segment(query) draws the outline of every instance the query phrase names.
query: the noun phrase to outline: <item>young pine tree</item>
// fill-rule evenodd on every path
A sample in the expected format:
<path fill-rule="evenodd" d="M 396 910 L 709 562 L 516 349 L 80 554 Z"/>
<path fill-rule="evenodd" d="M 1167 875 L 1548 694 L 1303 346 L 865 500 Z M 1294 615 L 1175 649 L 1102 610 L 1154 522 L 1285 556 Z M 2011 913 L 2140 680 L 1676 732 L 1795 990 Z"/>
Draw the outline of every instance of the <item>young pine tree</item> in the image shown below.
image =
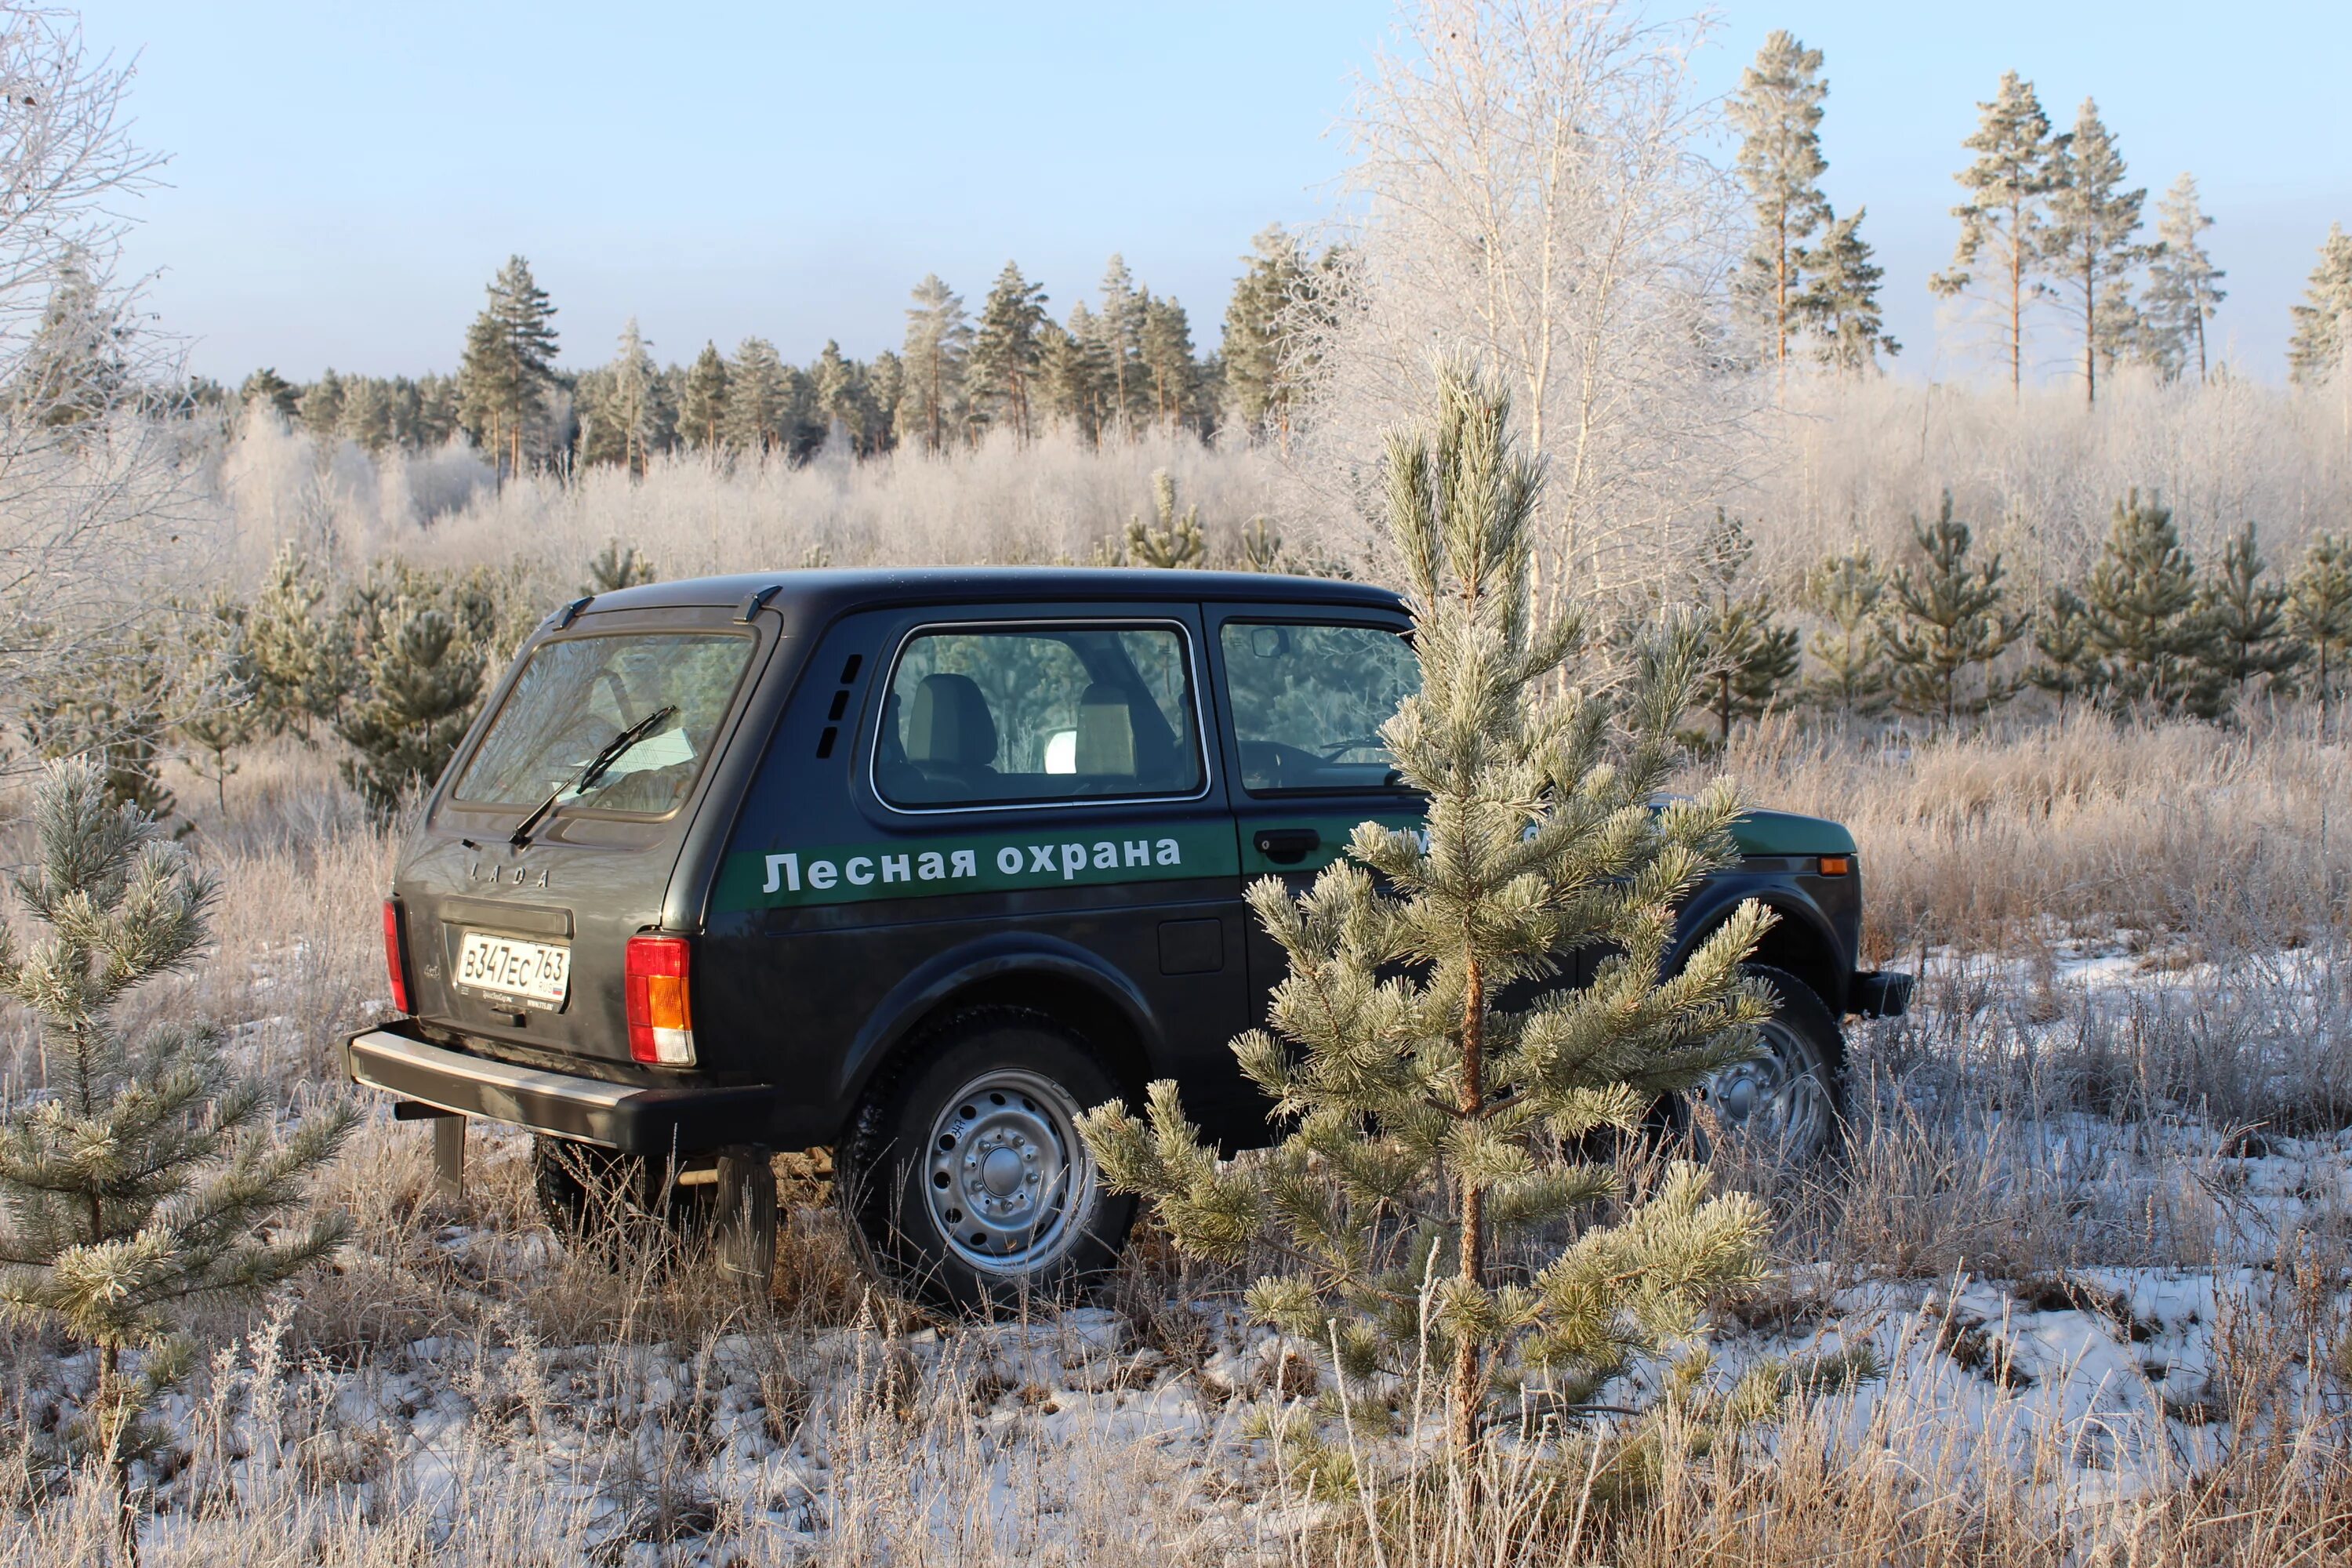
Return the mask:
<path fill-rule="evenodd" d="M 1728 103 L 1729 119 L 1741 134 L 1736 173 L 1750 196 L 1755 237 L 1739 267 L 1737 293 L 1763 342 L 1764 356 L 1784 390 L 1791 345 L 1802 319 L 1806 279 L 1806 243 L 1830 218 L 1829 205 L 1819 183 L 1828 165 L 1821 151 L 1819 129 L 1828 88 L 1822 77 L 1822 52 L 1806 48 L 1786 29 L 1770 32 Z"/>
<path fill-rule="evenodd" d="M 2133 491 L 2116 504 L 2109 536 L 2085 585 L 2087 626 L 2093 648 L 2102 658 L 2105 693 L 2124 705 L 2147 704 L 2160 711 L 2211 714 L 2223 695 L 2211 674 L 2213 630 L 2200 614 L 2193 563 L 2179 540 L 2170 510 Z"/>
<path fill-rule="evenodd" d="M 1739 971 L 1769 918 L 1752 901 L 1701 944 L 1685 969 L 1661 980 L 1679 897 L 1736 855 L 1729 828 L 1742 808 L 1727 782 L 1690 801 L 1654 803 L 1674 763 L 1673 728 L 1692 698 L 1702 650 L 1690 629 L 1645 649 L 1622 706 L 1582 689 L 1542 696 L 1577 640 L 1576 626 L 1535 626 L 1528 567 L 1540 471 L 1513 449 L 1503 394 L 1451 368 L 1442 377 L 1434 439 L 1393 437 L 1385 460 L 1389 511 L 1412 605 L 1422 685 L 1381 730 L 1402 776 L 1428 799 L 1424 834 L 1359 826 L 1343 858 L 1295 900 L 1275 878 L 1250 889 L 1252 908 L 1289 959 L 1271 1007 L 1276 1033 L 1254 1030 L 1234 1042 L 1243 1069 L 1272 1098 L 1285 1137 L 1263 1160 L 1222 1166 L 1188 1122 L 1174 1082 L 1154 1083 L 1143 1121 L 1114 1103 L 1090 1111 L 1081 1130 L 1112 1185 L 1152 1200 L 1182 1251 L 1229 1261 L 1279 1259 L 1246 1297 L 1256 1319 L 1337 1352 L 1342 1377 L 1412 1373 L 1425 1349 L 1448 1375 L 1448 1434 L 1457 1454 L 1477 1446 L 1494 1382 L 1547 1368 L 1580 1391 L 1694 1336 L 1708 1299 L 1761 1276 L 1765 1218 L 1745 1194 L 1711 1196 L 1705 1173 L 1681 1165 L 1645 1201 L 1629 1198 L 1613 1166 L 1572 1153 L 1588 1132 L 1637 1126 L 1653 1102 L 1750 1056 L 1769 994 Z M 1562 954 L 1606 952 L 1588 989 L 1551 988 Z M 1614 1225 L 1592 1217 L 1613 1202 L 1626 1206 Z"/>
<path fill-rule="evenodd" d="M 293 733 L 309 742 L 314 722 L 332 718 L 351 687 L 354 671 L 326 613 L 328 587 L 323 575 L 305 555 L 289 542 L 281 544 L 273 559 L 269 581 L 247 609 L 245 620 L 245 645 L 262 729 L 269 734 Z"/>
<path fill-rule="evenodd" d="M 1866 548 L 1822 561 L 1808 574 L 1805 585 L 1806 604 L 1824 623 L 1811 636 L 1808 646 L 1820 672 L 1808 682 L 1807 692 L 1817 706 L 1848 721 L 1880 711 L 1887 700 L 1888 679 L 1885 645 L 1879 627 L 1880 605 L 1886 589 L 1886 576 Z"/>
<path fill-rule="evenodd" d="M 2326 532 L 2314 538 L 2288 589 L 2289 625 L 2305 647 L 2314 670 L 2315 690 L 2320 703 L 2323 732 L 2329 724 L 2335 695 L 2352 666 L 2352 540 Z"/>
<path fill-rule="evenodd" d="M 176 798 L 163 782 L 162 771 L 179 691 L 179 677 L 185 650 L 173 646 L 155 629 L 143 627 L 110 643 L 92 646 L 81 657 L 40 673 L 20 695 L 24 729 L 37 756 L 52 761 L 86 757 L 101 766 L 110 800 L 132 805 L 158 818 L 176 811 Z"/>
<path fill-rule="evenodd" d="M 2071 699 L 2094 695 L 2102 681 L 2102 667 L 2092 644 L 2087 610 L 2080 595 L 2063 584 L 2055 585 L 2036 616 L 2032 630 L 2032 646 L 2037 658 L 2025 672 L 2024 680 L 2054 698 L 2059 717 L 2063 721 Z"/>
<path fill-rule="evenodd" d="M 175 727 L 179 738 L 193 749 L 188 760 L 193 772 L 215 784 L 217 806 L 226 813 L 226 780 L 239 768 L 230 754 L 250 743 L 264 729 L 264 716 L 256 698 L 256 678 L 247 640 L 246 607 L 228 597 L 218 597 L 195 614 L 182 711 Z"/>
<path fill-rule="evenodd" d="M 635 545 L 624 546 L 615 536 L 588 564 L 588 581 L 583 585 L 583 591 L 591 595 L 605 594 L 656 581 L 658 576 L 652 565 Z"/>
<path fill-rule="evenodd" d="M 1285 357 L 1296 352 L 1286 321 L 1303 289 L 1307 269 L 1297 239 L 1276 225 L 1255 236 L 1243 276 L 1236 282 L 1224 317 L 1221 353 L 1224 367 L 1226 393 L 1235 422 L 1254 439 L 1271 439 L 1286 449 L 1298 391 L 1295 367 Z"/>
<path fill-rule="evenodd" d="M 2215 221 L 2203 213 L 2194 176 L 2183 172 L 2159 204 L 2158 239 L 2150 265 L 2144 312 L 2144 331 L 2150 357 L 2168 380 L 2179 380 L 2193 362 L 2200 385 L 2208 374 L 2207 324 L 2227 295 L 2217 284 L 2226 274 L 2213 265 L 2200 237 Z"/>
<path fill-rule="evenodd" d="M 1991 304 L 2000 318 L 2000 336 L 2014 396 L 2021 395 L 2026 337 L 2026 310 L 2032 296 L 2052 187 L 2050 124 L 2032 84 L 2011 71 L 2004 73 L 1996 100 L 1980 104 L 1980 125 L 1963 144 L 1978 154 L 1976 161 L 1955 176 L 1969 196 L 1953 213 L 1962 224 L 1952 269 L 1930 279 L 1932 289 L 1947 297 L 1976 292 Z"/>
<path fill-rule="evenodd" d="M 1702 621 L 1706 664 L 1701 700 L 1717 721 L 1718 744 L 1726 742 L 1735 720 L 1759 716 L 1771 707 L 1780 689 L 1800 665 L 1800 634 L 1774 623 L 1769 592 L 1748 580 L 1755 547 L 1740 522 L 1719 509 L 1715 526 L 1702 544 L 1693 578 L 1703 605 Z"/>
<path fill-rule="evenodd" d="M 1937 518 L 1931 525 L 1914 517 L 1914 536 L 1919 560 L 1896 571 L 1889 584 L 1893 604 L 1884 624 L 1896 705 L 1907 713 L 1938 719 L 1948 731 L 1962 717 L 1979 714 L 2008 698 L 2011 689 L 1992 673 L 1992 665 L 2023 631 L 2023 623 L 2004 609 L 2003 566 L 1997 552 L 1979 564 L 1970 556 L 1971 530 L 1954 518 L 1952 495 L 1946 491 Z"/>
<path fill-rule="evenodd" d="M 2303 651 L 2286 631 L 2287 590 L 2266 580 L 2269 566 L 2260 552 L 2256 526 L 2251 523 L 2227 542 L 2221 574 L 2200 588 L 2196 615 L 2207 629 L 2207 657 L 2211 679 L 2242 700 L 2256 679 L 2275 682 L 2301 662 Z"/>
<path fill-rule="evenodd" d="M 2340 224 L 2331 224 L 2318 263 L 2309 278 L 2305 302 L 2291 307 L 2294 331 L 2288 348 L 2291 381 L 2302 385 L 2322 385 L 2347 373 L 2348 344 L 2352 344 L 2352 236 L 2347 236 Z"/>
<path fill-rule="evenodd" d="M 215 885 L 133 805 L 110 803 L 100 770 L 73 762 L 50 768 L 35 793 L 33 863 L 12 880 L 38 932 L 30 942 L 0 922 L 0 994 L 21 1004 L 38 1025 L 48 1083 L 0 1110 L 0 1321 L 53 1324 L 98 1352 L 98 1386 L 76 1436 L 110 1463 L 128 1556 L 137 1557 L 129 1467 L 149 1446 L 141 1411 L 191 1363 L 185 1321 L 199 1304 L 262 1291 L 330 1252 L 343 1234 L 339 1214 L 284 1226 L 305 1176 L 331 1155 L 357 1121 L 350 1105 L 313 1112 L 282 1142 L 271 1134 L 272 1099 L 261 1084 L 232 1074 L 208 1029 L 169 1024 L 141 1038 L 125 1036 L 114 1016 L 123 995 L 157 976 L 191 968 L 206 942 Z"/>
<path fill-rule="evenodd" d="M 2048 223 L 2041 237 L 2038 256 L 2053 275 L 2037 288 L 2041 295 L 2056 302 L 2079 337 L 2086 403 L 2095 405 L 2100 366 L 2114 363 L 2134 335 L 2137 313 L 2128 300 L 2128 281 L 2152 252 L 2137 241 L 2146 188 L 2122 189 L 2126 165 L 2092 99 L 2084 100 L 2074 130 L 2053 144 L 2049 163 Z"/>
<path fill-rule="evenodd" d="M 1171 568 L 1199 567 L 1205 563 L 1207 551 L 1195 504 L 1178 514 L 1176 489 L 1172 477 L 1163 468 L 1151 474 L 1157 523 L 1148 525 L 1140 517 L 1131 519 L 1127 530 L 1126 558 L 1129 565 Z"/>
<path fill-rule="evenodd" d="M 437 779 L 470 723 L 483 688 L 485 656 L 479 645 L 461 635 L 457 622 L 445 610 L 403 601 L 386 619 L 390 630 L 365 662 L 362 689 L 335 728 L 358 754 L 343 763 L 344 775 L 378 813 L 390 814 L 405 793 Z"/>

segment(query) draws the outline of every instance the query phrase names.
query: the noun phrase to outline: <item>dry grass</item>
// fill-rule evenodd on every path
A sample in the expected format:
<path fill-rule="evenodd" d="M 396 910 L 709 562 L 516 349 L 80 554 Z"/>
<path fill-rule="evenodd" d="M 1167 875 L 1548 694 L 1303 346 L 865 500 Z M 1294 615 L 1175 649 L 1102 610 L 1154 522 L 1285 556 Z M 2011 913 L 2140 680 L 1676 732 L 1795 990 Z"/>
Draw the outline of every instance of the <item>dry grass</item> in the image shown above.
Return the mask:
<path fill-rule="evenodd" d="M 695 1246 L 643 1237 L 614 1256 L 566 1244 L 535 1213 L 521 1139 L 478 1132 L 468 1192 L 434 1193 L 422 1129 L 379 1120 L 364 1131 L 317 1196 L 353 1215 L 353 1246 L 265 1314 L 220 1318 L 205 1330 L 217 1356 L 191 1387 L 146 1553 L 149 1563 L 2324 1563 L 2352 1552 L 2352 1467 L 2340 1420 L 2352 1229 L 2338 1131 L 2352 1122 L 2352 979 L 2341 825 L 2322 818 L 2352 798 L 2346 750 L 2290 728 L 2121 730 L 2084 721 L 2032 733 L 1860 747 L 1773 728 L 1737 744 L 1728 762 L 1757 799 L 1840 816 L 1863 843 L 1876 956 L 1925 963 L 1918 1014 L 1854 1030 L 1850 1151 L 1838 1165 L 1804 1175 L 1726 1164 L 1772 1204 L 1789 1268 L 1778 1288 L 1738 1308 L 1727 1350 L 1827 1345 L 1866 1330 L 1915 1349 L 1863 1394 L 1799 1401 L 1779 1424 L 1712 1448 L 1671 1432 L 1638 1505 L 1595 1481 L 1581 1429 L 1534 1446 L 1498 1445 L 1477 1474 L 1413 1473 L 1403 1450 L 1363 1429 L 1358 1479 L 1301 1464 L 1262 1433 L 1314 1379 L 1295 1356 L 1236 1373 L 1225 1279 L 1191 1272 L 1147 1235 L 1108 1299 L 1125 1345 L 1044 1373 L 1005 1347 L 1078 1333 L 1075 1319 L 989 1327 L 937 1321 L 864 1284 L 812 1172 L 798 1170 L 772 1299 L 755 1307 L 719 1289 Z M 314 754 L 291 745 L 249 762 L 219 815 L 191 787 L 195 844 L 226 887 L 219 960 L 149 1004 L 211 1017 L 299 1096 L 333 1091 L 331 1039 L 381 1003 L 374 906 L 393 853 Z M 66 1347 L 32 1336 L 1 1349 L 0 1562 L 94 1565 L 111 1561 L 102 1493 L 41 1454 L 76 1385 Z M 2141 1394 L 2134 1409 L 2052 1417 L 2013 1366 L 2016 1313 L 2075 1304 L 2110 1328 Z M 2200 1368 L 2166 1373 L 2116 1280 L 2212 1280 Z M 14 1075 L 38 1071 L 15 1021 Z"/>

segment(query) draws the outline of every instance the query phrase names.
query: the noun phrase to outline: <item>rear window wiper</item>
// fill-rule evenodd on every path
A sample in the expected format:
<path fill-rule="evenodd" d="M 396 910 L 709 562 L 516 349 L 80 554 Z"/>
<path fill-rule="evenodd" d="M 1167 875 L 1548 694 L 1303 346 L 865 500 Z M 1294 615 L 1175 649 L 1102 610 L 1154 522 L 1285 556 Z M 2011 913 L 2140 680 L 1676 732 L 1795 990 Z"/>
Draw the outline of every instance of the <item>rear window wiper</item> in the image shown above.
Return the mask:
<path fill-rule="evenodd" d="M 617 733 L 582 770 L 576 779 L 558 787 L 525 817 L 509 837 L 510 846 L 519 848 L 528 845 L 533 833 L 566 795 L 582 795 L 603 777 L 628 750 L 648 736 L 658 724 L 678 712 L 675 704 L 661 707 Z"/>

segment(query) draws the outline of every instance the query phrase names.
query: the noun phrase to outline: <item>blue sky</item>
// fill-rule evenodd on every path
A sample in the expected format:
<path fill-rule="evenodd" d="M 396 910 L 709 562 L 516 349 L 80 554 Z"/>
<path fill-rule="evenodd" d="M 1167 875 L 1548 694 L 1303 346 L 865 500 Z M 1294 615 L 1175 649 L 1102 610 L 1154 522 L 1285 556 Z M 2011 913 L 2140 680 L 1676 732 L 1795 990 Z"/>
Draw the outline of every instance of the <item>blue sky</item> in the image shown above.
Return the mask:
<path fill-rule="evenodd" d="M 908 287 L 935 269 L 975 303 L 1008 258 L 1046 286 L 1056 315 L 1091 289 L 1113 249 L 1153 289 L 1182 299 L 1209 347 L 1241 252 L 1265 223 L 1313 221 L 1344 165 L 1347 84 L 1390 16 L 1381 0 L 1192 0 L 1184 5 L 673 4 L 305 4 L 113 0 L 84 13 L 91 44 L 141 56 L 132 104 L 141 140 L 172 154 L 168 187 L 143 199 L 131 260 L 162 270 L 149 299 L 202 372 L 233 381 L 260 363 L 303 379 L 327 366 L 386 374 L 450 367 L 488 274 L 520 250 L 557 301 L 567 363 L 600 361 L 632 312 L 664 359 L 758 332 L 803 362 L 830 336 L 860 357 L 898 342 Z M 1965 374 L 1969 362 L 1938 346 L 1927 275 L 1948 261 L 1960 142 L 2005 68 L 2024 71 L 2062 124 L 2093 93 L 2151 200 L 2184 167 L 2200 176 L 2231 296 L 2218 324 L 2252 372 L 2276 376 L 2287 319 L 2330 220 L 2352 221 L 2352 137 L 2345 133 L 2339 73 L 2352 52 L 2352 6 L 2279 4 L 1910 6 L 1838 0 L 1731 0 L 1701 69 L 1708 91 L 1727 91 L 1768 30 L 1783 25 L 1827 54 L 1829 190 L 1840 211 L 1867 202 L 1906 374 Z"/>

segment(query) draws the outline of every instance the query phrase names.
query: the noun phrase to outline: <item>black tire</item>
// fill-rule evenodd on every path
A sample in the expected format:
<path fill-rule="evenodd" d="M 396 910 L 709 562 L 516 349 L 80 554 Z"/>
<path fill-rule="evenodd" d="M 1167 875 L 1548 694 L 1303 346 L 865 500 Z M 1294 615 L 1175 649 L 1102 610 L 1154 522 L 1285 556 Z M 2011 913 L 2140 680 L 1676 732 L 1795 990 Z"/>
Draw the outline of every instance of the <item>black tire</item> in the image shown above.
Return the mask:
<path fill-rule="evenodd" d="M 682 1188 L 666 1184 L 666 1163 L 567 1140 L 540 1136 L 532 1142 L 533 1190 L 543 1216 L 559 1234 L 590 1240 L 619 1238 L 614 1234 L 665 1222 L 672 1231 L 686 1234 L 707 1220 L 707 1187 Z"/>
<path fill-rule="evenodd" d="M 1844 1045 L 1838 1021 L 1816 993 L 1796 975 L 1770 965 L 1748 964 L 1743 973 L 1768 983 L 1778 995 L 1779 1008 L 1762 1031 L 1763 1057 L 1725 1071 L 1692 1096 L 1695 1105 L 1683 1108 L 1694 1145 L 1703 1158 L 1712 1153 L 1716 1140 L 1739 1140 L 1757 1154 L 1795 1166 L 1816 1162 L 1842 1145 L 1844 1125 Z"/>
<path fill-rule="evenodd" d="M 970 1310 L 1034 1298 L 1061 1299 L 1082 1290 L 1113 1268 L 1135 1214 L 1135 1198 L 1106 1191 L 1074 1126 L 1077 1113 L 1124 1096 L 1115 1079 L 1081 1036 L 1044 1012 L 992 1005 L 958 1013 L 919 1037 L 867 1095 L 836 1155 L 835 1189 L 869 1265 L 877 1274 L 946 1306 Z"/>

